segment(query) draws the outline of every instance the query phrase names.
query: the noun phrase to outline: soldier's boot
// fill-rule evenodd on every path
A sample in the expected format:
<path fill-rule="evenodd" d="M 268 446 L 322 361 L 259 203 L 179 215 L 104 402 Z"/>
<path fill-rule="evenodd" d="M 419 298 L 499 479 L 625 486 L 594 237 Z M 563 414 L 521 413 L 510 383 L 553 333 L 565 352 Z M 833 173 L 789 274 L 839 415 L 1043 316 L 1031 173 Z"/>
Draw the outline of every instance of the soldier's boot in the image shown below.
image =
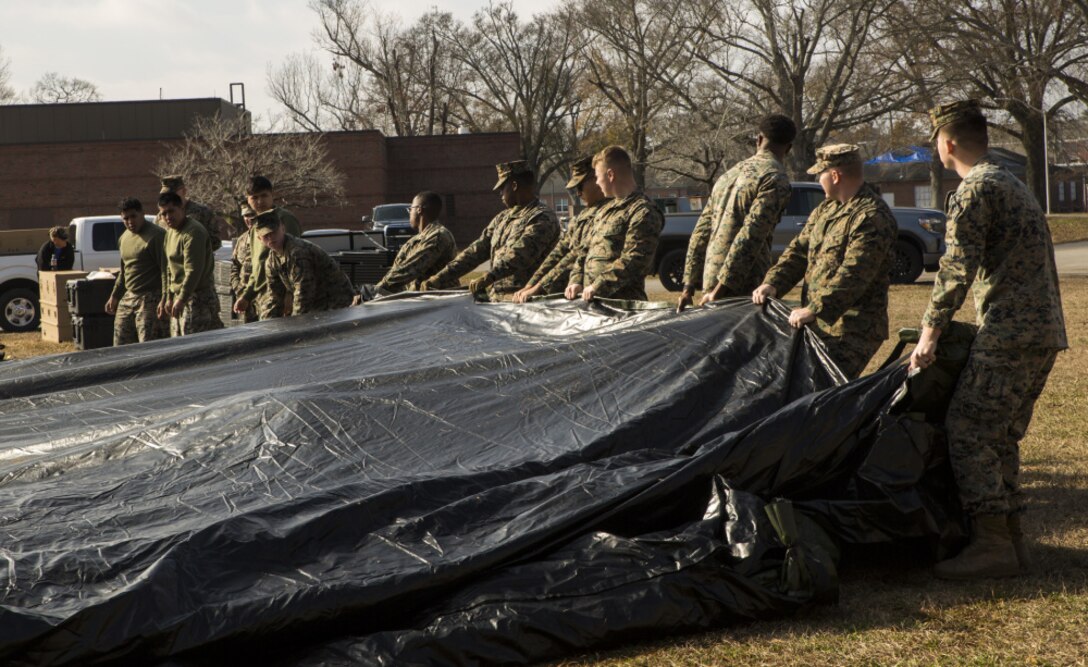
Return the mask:
<path fill-rule="evenodd" d="M 1021 574 L 1027 574 L 1032 570 L 1034 563 L 1028 544 L 1023 534 L 1021 527 L 1021 514 L 1007 514 L 1007 525 L 1010 537 L 1014 547 Z"/>
<path fill-rule="evenodd" d="M 956 557 L 938 563 L 934 569 L 935 576 L 942 579 L 965 580 L 984 578 L 998 578 L 1016 576 L 1021 572 L 1016 550 L 1011 539 L 1006 514 L 980 514 L 972 517 L 972 537 L 967 547 Z"/>

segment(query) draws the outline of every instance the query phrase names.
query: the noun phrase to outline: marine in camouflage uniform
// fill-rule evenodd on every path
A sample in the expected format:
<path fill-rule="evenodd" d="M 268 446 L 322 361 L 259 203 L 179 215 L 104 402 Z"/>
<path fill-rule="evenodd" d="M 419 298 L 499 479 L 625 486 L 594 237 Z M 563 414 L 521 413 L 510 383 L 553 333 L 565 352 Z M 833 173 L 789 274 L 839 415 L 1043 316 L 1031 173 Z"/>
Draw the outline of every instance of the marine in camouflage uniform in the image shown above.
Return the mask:
<path fill-rule="evenodd" d="M 449 264 L 456 254 L 456 243 L 452 234 L 446 227 L 436 220 L 427 224 L 422 230 L 408 240 L 399 250 L 392 266 L 376 287 L 390 293 L 418 290 L 421 284 Z"/>
<path fill-rule="evenodd" d="M 603 195 L 598 186 L 593 182 L 594 174 L 592 163 L 592 155 L 581 159 L 572 165 L 572 174 L 566 185 L 566 190 L 577 189 L 579 195 L 586 204 L 568 224 L 555 246 L 528 281 L 527 287 L 533 287 L 532 294 L 548 294 L 563 291 L 569 282 L 571 270 L 581 251 L 588 242 L 593 226 L 595 217 L 612 198 Z"/>
<path fill-rule="evenodd" d="M 160 192 L 176 192 L 184 198 L 184 211 L 187 217 L 191 217 L 203 226 L 209 237 L 213 252 L 222 247 L 222 235 L 220 221 L 211 208 L 186 197 L 186 188 L 183 177 L 178 175 L 170 175 L 162 178 Z M 161 215 L 156 218 L 156 224 L 165 229 L 167 225 Z"/>
<path fill-rule="evenodd" d="M 588 239 L 579 251 L 571 270 L 569 284 L 593 287 L 594 297 L 627 300 L 646 300 L 645 277 L 650 273 L 664 219 L 656 204 L 639 190 L 625 197 L 612 199 L 598 211 Z"/>
<path fill-rule="evenodd" d="M 815 317 L 815 329 L 835 363 L 848 379 L 857 377 L 888 335 L 888 304 L 889 276 L 897 227 L 892 211 L 874 188 L 863 182 L 857 192 L 844 203 L 829 195 L 812 213 L 807 223 L 762 281 L 773 288 L 776 295 L 783 296 L 803 277 L 801 302 Z M 835 167 L 860 169 L 861 159 L 856 145 L 839 144 L 817 150 L 818 161 L 808 172 L 815 175 Z"/>
<path fill-rule="evenodd" d="M 756 288 L 772 264 L 771 249 L 773 233 L 790 199 L 791 190 L 788 176 L 783 165 L 769 150 L 764 149 L 733 167 L 718 179 L 691 235 L 685 265 L 684 280 L 685 290 L 693 294 L 701 280 L 703 290 L 708 293 L 721 283 L 715 298 L 747 296 Z"/>
<path fill-rule="evenodd" d="M 244 298 L 255 311 L 259 321 L 283 316 L 284 305 L 282 295 L 270 289 L 268 285 L 266 265 L 270 251 L 256 236 L 256 225 L 248 229 L 251 268 L 248 282 L 235 298 Z M 298 238 L 302 235 L 301 225 L 296 217 L 285 208 L 277 207 L 273 209 L 284 228 L 286 233 Z"/>
<path fill-rule="evenodd" d="M 497 215 L 485 228 L 479 238 L 453 259 L 444 269 L 424 283 L 424 289 L 440 289 L 458 287 L 460 278 L 490 258 L 490 268 L 483 278 L 474 281 L 469 285 L 478 293 L 486 288 L 486 295 L 492 301 L 507 301 L 525 285 L 556 242 L 560 229 L 556 215 L 538 200 L 533 190 L 533 172 L 524 160 L 497 164 L 498 181 L 493 190 L 501 191 L 504 203 L 509 207 Z"/>
<path fill-rule="evenodd" d="M 230 273 L 232 295 L 235 300 L 242 294 L 248 284 L 252 272 L 252 236 L 250 230 L 256 217 L 256 212 L 246 204 L 242 204 L 241 209 L 241 215 L 246 228 L 235 240 L 233 246 Z M 250 302 L 243 316 L 244 323 L 250 323 L 258 320 L 256 305 Z"/>
<path fill-rule="evenodd" d="M 181 315 L 172 317 L 170 323 L 170 336 L 179 336 L 222 328 L 224 325 L 219 315 L 220 303 L 214 288 L 214 254 L 209 237 L 203 225 L 187 216 L 179 228 L 167 227 L 164 242 L 166 265 L 165 289 L 164 298 L 168 304 L 182 303 Z"/>
<path fill-rule="evenodd" d="M 121 268 L 110 298 L 115 310 L 113 345 L 115 346 L 160 339 L 168 336 L 167 325 L 158 317 L 157 308 L 162 299 L 165 257 L 164 242 L 166 232 L 159 226 L 147 223 L 144 219 L 142 209 L 124 209 L 123 214 L 137 213 L 140 226 L 136 231 L 127 228 L 119 240 Z"/>
<path fill-rule="evenodd" d="M 281 246 L 269 252 L 266 264 L 268 286 L 281 302 L 290 302 L 292 315 L 345 308 L 351 305 L 355 292 L 348 277 L 326 252 L 311 242 L 288 235 L 275 211 L 268 211 L 259 215 L 253 229 L 259 242 L 264 243 L 261 239 L 272 235 L 274 245 L 278 242 Z"/>
<path fill-rule="evenodd" d="M 942 160 L 964 177 L 949 201 L 946 235 L 947 251 L 941 259 L 929 305 L 923 317 L 923 336 L 912 357 L 912 365 L 927 366 L 927 336 L 934 342 L 964 302 L 968 289 L 973 288 L 978 332 L 949 405 L 946 421 L 949 454 L 963 508 L 976 519 L 973 541 L 961 558 L 939 564 L 937 575 L 958 578 L 999 575 L 1001 554 L 994 551 L 982 554 L 993 535 L 1000 534 L 1001 545 L 1012 541 L 1021 567 L 1026 566 L 1026 552 L 1020 539 L 1019 513 L 1024 508 L 1019 483 L 1019 445 L 1059 351 L 1068 347 L 1053 246 L 1045 214 L 1024 183 L 984 152 L 985 142 L 974 148 L 982 156 L 970 164 L 972 146 L 966 134 L 973 125 L 978 136 L 986 137 L 986 122 L 976 101 L 964 101 L 938 107 L 930 112 L 935 138 L 943 127 L 956 123 L 937 139 Z"/>

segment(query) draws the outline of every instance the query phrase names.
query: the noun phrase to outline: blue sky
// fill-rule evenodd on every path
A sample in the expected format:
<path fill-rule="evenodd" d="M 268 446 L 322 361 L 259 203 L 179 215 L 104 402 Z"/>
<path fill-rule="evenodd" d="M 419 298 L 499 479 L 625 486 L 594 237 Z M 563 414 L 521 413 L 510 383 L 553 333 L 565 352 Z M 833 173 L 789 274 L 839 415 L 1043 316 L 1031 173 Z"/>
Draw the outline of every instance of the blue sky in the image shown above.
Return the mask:
<path fill-rule="evenodd" d="M 106 100 L 157 99 L 174 99 L 217 96 L 228 98 L 230 82 L 245 82 L 248 109 L 265 118 L 277 107 L 265 92 L 267 65 L 278 66 L 288 54 L 315 50 L 312 37 L 317 18 L 304 0 L 0 0 L 0 47 L 10 64 L 13 88 L 24 94 L 40 76 L 50 71 L 95 82 Z M 397 13 L 408 23 L 435 6 L 466 20 L 487 0 L 457 0 L 449 3 L 430 0 L 374 0 L 370 5 L 385 13 Z M 515 8 L 526 15 L 555 6 L 559 0 L 514 0 Z"/>

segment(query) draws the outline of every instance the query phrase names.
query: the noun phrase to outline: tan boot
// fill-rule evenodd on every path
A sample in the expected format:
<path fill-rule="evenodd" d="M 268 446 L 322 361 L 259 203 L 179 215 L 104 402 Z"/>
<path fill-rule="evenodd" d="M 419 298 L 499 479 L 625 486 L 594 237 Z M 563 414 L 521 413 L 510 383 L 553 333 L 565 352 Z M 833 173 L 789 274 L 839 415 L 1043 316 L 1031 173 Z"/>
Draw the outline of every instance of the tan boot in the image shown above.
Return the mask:
<path fill-rule="evenodd" d="M 1010 537 L 1014 547 L 1018 562 L 1021 575 L 1028 573 L 1033 569 L 1033 562 L 1027 542 L 1024 537 L 1021 527 L 1020 513 L 1007 515 L 1007 525 Z"/>
<path fill-rule="evenodd" d="M 960 580 L 1017 576 L 1021 572 L 1015 547 L 1010 536 L 1006 515 L 996 514 L 979 514 L 972 518 L 972 536 L 969 544 L 957 557 L 937 563 L 933 572 L 938 578 Z"/>

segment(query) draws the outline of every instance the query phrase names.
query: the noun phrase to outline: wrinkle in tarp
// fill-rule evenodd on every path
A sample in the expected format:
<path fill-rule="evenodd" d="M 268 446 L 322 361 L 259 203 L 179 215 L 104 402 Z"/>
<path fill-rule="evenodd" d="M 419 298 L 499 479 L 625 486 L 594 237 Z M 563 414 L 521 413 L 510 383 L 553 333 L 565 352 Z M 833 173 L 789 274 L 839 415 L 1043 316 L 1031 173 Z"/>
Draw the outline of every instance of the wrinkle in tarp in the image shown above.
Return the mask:
<path fill-rule="evenodd" d="M 270 664 L 437 664 L 526 663 L 659 633 L 783 615 L 836 596 L 836 544 L 921 539 L 935 552 L 962 538 L 943 455 L 930 426 L 894 405 L 906 372 L 899 366 L 847 384 L 811 332 L 789 328 L 786 307 L 733 300 L 676 315 L 671 309 L 629 311 L 597 303 L 475 304 L 464 294 L 380 299 L 355 308 L 277 320 L 181 338 L 6 364 L 0 383 L 0 591 L 0 661 L 11 664 L 217 664 L 257 656 Z"/>

